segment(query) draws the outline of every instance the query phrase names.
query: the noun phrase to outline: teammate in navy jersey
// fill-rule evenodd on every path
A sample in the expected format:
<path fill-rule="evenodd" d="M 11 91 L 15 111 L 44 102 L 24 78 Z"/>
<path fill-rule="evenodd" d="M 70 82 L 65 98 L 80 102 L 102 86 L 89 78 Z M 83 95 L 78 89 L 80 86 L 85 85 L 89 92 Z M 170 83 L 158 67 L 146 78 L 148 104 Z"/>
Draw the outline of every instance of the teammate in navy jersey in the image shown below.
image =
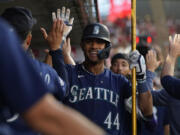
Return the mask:
<path fill-rule="evenodd" d="M 12 8 L 7 8 L 2 14 L 1 16 L 10 24 L 13 26 L 12 31 L 16 31 L 20 38 L 22 42 L 22 47 L 23 47 L 25 51 L 27 51 L 30 45 L 32 37 L 31 31 L 32 31 L 33 26 L 36 22 L 36 21 L 32 16 L 32 15 L 31 11 L 25 8 L 21 7 L 10 7 Z M 60 78 L 55 70 L 46 64 L 43 63 L 34 59 L 32 61 L 32 65 L 35 66 L 36 70 L 38 71 L 40 75 L 47 85 L 49 92 L 53 93 L 53 94 L 58 100 L 62 100 L 64 97 L 66 93 L 66 85 L 64 81 Z M 17 131 L 18 134 L 28 134 L 35 134 L 37 133 L 33 133 L 24 123 L 22 119 L 17 117 L 18 118 L 9 123 L 13 129 Z M 64 71 L 63 76 L 61 72 L 61 74 L 63 77 L 63 79 L 66 79 L 65 73 Z M 12 117 L 12 116 L 8 119 L 11 119 L 17 116 L 17 113 L 16 115 Z"/>
<path fill-rule="evenodd" d="M 173 77 L 174 73 L 174 71 L 176 60 L 180 55 L 180 49 L 179 44 L 180 38 L 180 34 L 175 34 L 174 38 L 173 39 L 170 35 L 169 39 L 170 43 L 169 50 L 164 66 L 162 71 L 162 75 L 161 75 L 162 77 L 161 82 L 163 86 L 169 94 L 176 98 L 180 99 L 180 92 L 175 89 L 179 88 L 180 84 L 180 79 Z"/>
<path fill-rule="evenodd" d="M 180 125 L 180 119 L 179 115 L 180 111 L 180 101 L 175 98 L 178 98 L 178 78 L 173 77 L 174 71 L 175 61 L 178 56 L 180 51 L 179 52 L 180 47 L 179 42 L 180 38 L 176 35 L 174 39 L 170 38 L 170 42 L 169 51 L 164 65 L 162 73 L 162 77 L 161 81 L 163 86 L 165 89 L 158 90 L 154 91 L 152 91 L 153 100 L 153 104 L 156 106 L 164 106 L 168 108 L 168 116 L 164 119 L 164 123 L 167 123 L 167 119 L 169 119 L 170 130 L 170 134 L 175 135 L 179 135 L 180 133 L 179 129 Z M 153 89 L 153 79 L 155 75 L 153 72 L 149 71 L 147 74 L 147 78 L 150 90 L 151 89 Z M 149 59 L 152 59 L 152 57 L 149 57 Z M 153 63 L 152 61 L 151 64 Z"/>
<path fill-rule="evenodd" d="M 166 135 L 169 133 L 168 128 L 169 121 L 167 112 L 167 108 L 163 107 L 153 107 L 154 111 L 154 120 L 155 118 L 158 122 L 158 126 L 156 123 L 152 123 L 154 128 L 147 126 L 149 122 L 154 122 L 152 121 L 145 121 L 141 119 L 138 119 L 138 127 L 137 125 L 138 131 L 138 135 L 146 135 L 150 134 L 157 135 L 164 135 L 165 132 L 165 135 Z M 118 53 L 114 55 L 111 60 L 111 70 L 115 73 L 124 75 L 128 78 L 131 78 L 130 75 L 129 59 L 127 54 Z M 156 74 L 152 73 L 157 67 L 159 62 L 156 59 L 156 58 L 150 50 L 149 54 L 147 50 L 148 46 L 145 50 L 144 48 L 142 49 L 147 51 L 145 55 L 147 54 L 146 62 L 147 68 L 147 80 L 148 85 L 151 89 L 151 91 L 153 87 L 152 80 L 154 79 L 155 75 Z M 127 113 L 131 112 L 131 106 L 129 109 L 129 105 L 127 105 L 128 102 L 126 102 L 127 107 L 128 112 Z M 147 59 L 147 58 L 151 58 L 152 59 Z M 131 120 L 128 121 L 131 123 Z M 140 51 L 140 54 L 141 52 L 142 48 Z M 150 48 L 148 49 L 149 51 L 150 49 Z M 131 116 L 132 115 L 128 116 L 131 117 Z M 149 80 L 150 78 L 150 82 Z"/>
<path fill-rule="evenodd" d="M 124 77 L 120 75 L 116 75 L 109 70 L 105 68 L 104 63 L 104 59 L 108 57 L 111 45 L 110 46 L 109 33 L 107 27 L 102 24 L 98 23 L 94 23 L 87 26 L 84 31 L 81 44 L 85 57 L 85 61 L 81 64 L 74 66 L 70 65 L 66 65 L 66 69 L 68 73 L 70 88 L 69 94 L 64 102 L 70 106 L 76 109 L 86 116 L 91 120 L 100 126 L 108 132 L 114 135 L 122 135 L 127 133 L 129 125 L 126 124 L 125 114 L 124 98 L 131 96 L 131 87 L 128 80 Z M 145 116 L 152 114 L 152 102 L 151 95 L 146 86 L 145 77 L 144 72 L 140 72 L 142 76 L 142 81 L 138 83 L 138 89 L 140 94 L 139 98 L 140 102 L 140 108 L 142 109 Z M 51 53 L 53 65 L 57 72 L 59 72 L 59 65 L 60 61 L 63 61 L 62 56 L 62 52 L 59 45 L 50 45 Z M 134 64 L 137 64 L 138 68 L 143 65 L 140 61 L 138 65 L 136 59 Z M 135 59 L 140 56 L 136 51 L 136 56 L 132 55 Z"/>
<path fill-rule="evenodd" d="M 157 126 L 156 130 L 152 131 L 147 130 L 143 123 L 142 126 L 142 134 L 145 135 L 160 135 L 158 134 L 164 135 L 168 135 L 169 133 L 169 115 L 168 110 L 169 110 L 168 106 L 159 106 L 156 101 L 159 100 L 156 98 L 161 98 L 157 96 L 157 97 L 155 96 L 158 92 L 157 93 L 155 88 L 154 90 L 153 81 L 154 79 L 156 75 L 155 76 L 155 71 L 159 66 L 161 62 L 160 58 L 158 57 L 158 53 L 156 49 L 155 49 L 150 46 L 145 45 L 141 45 L 137 47 L 137 50 L 146 58 L 147 72 L 147 78 L 149 89 L 152 91 L 153 95 L 153 101 L 154 107 L 153 105 L 153 110 L 155 117 L 155 118 L 158 122 L 158 126 Z"/>
<path fill-rule="evenodd" d="M 39 74 L 36 70 L 32 65 L 32 61 L 23 51 L 20 46 L 20 42 L 17 39 L 14 32 L 11 31 L 12 28 L 5 23 L 1 18 L 0 21 L 0 75 L 1 73 L 0 82 L 0 110 L 5 107 L 10 109 L 12 111 L 18 113 L 23 116 L 23 119 L 35 130 L 44 134 L 58 135 L 62 134 L 71 135 L 102 135 L 106 133 L 93 124 L 77 112 L 63 105 L 56 101 L 52 95 L 47 93 L 47 88 Z M 0 115 L 0 125 L 6 124 L 2 121 L 2 115 Z M 10 129 L 7 135 L 15 135 L 10 133 Z"/>
<path fill-rule="evenodd" d="M 1 16 L 11 25 L 13 26 L 13 28 L 12 30 L 16 31 L 20 38 L 22 42 L 22 46 L 26 52 L 29 49 L 32 37 L 31 30 L 32 32 L 33 26 L 36 22 L 36 21 L 33 17 L 31 11 L 23 7 L 10 7 L 12 8 L 7 8 L 2 14 Z M 62 100 L 64 95 L 65 95 L 66 89 L 66 83 L 62 80 L 67 80 L 66 79 L 65 71 L 64 73 L 63 70 L 61 74 L 60 74 L 63 79 L 60 78 L 54 69 L 49 66 L 48 65 L 36 60 L 33 60 L 33 64 L 43 79 L 46 83 L 49 88 L 50 92 L 54 93 L 55 96 L 60 100 Z"/>
<path fill-rule="evenodd" d="M 174 73 L 175 62 L 180 53 L 179 43 L 180 39 L 179 34 L 176 34 L 174 38 L 172 39 L 171 35 L 170 37 L 170 40 L 169 51 L 164 65 L 163 68 L 161 75 L 162 76 L 161 81 L 162 84 L 165 89 L 159 90 L 160 91 L 155 91 L 152 93 L 153 97 L 153 100 L 154 104 L 165 106 L 167 106 L 169 111 L 170 132 L 170 134 L 177 135 L 179 135 L 180 133 L 179 129 L 180 125 L 179 113 L 180 111 L 180 101 L 174 98 L 178 98 L 178 91 L 175 90 L 178 89 L 178 84 L 179 82 L 177 78 L 173 77 Z"/>

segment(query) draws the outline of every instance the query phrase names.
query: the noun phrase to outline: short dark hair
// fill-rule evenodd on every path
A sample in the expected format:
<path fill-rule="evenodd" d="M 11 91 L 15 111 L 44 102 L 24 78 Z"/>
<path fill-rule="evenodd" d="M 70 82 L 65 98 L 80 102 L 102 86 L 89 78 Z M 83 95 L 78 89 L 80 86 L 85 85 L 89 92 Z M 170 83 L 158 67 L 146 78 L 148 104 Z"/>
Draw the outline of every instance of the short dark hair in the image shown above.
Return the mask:
<path fill-rule="evenodd" d="M 32 28 L 35 23 L 36 23 L 36 19 L 32 17 L 32 14 L 30 10 L 23 7 L 15 6 L 17 7 L 13 7 L 5 9 L 5 11 L 1 14 L 2 18 L 3 18 L 11 25 L 12 25 L 15 30 L 22 40 L 25 40 L 26 38 L 26 37 L 31 30 L 32 32 Z"/>
<path fill-rule="evenodd" d="M 113 65 L 117 59 L 125 59 L 129 64 L 129 58 L 128 54 L 120 53 L 118 53 L 114 55 L 111 60 L 111 65 Z"/>

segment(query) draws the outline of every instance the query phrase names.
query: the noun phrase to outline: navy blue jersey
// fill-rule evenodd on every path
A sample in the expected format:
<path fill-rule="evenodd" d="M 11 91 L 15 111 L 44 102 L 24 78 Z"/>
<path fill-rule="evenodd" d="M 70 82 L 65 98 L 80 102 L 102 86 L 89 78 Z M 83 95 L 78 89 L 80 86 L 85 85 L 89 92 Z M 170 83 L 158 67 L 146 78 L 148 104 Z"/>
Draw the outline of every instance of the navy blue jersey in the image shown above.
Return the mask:
<path fill-rule="evenodd" d="M 10 27 L 5 24 L 4 24 L 2 20 L 0 20 L 0 52 L 0 76 L 1 74 L 0 81 L 0 102 L 2 106 L 6 106 L 13 110 L 15 112 L 22 113 L 24 112 L 37 102 L 47 91 L 47 87 L 45 87 L 44 83 L 40 77 L 36 70 L 32 65 L 32 60 L 28 58 L 26 54 L 23 51 L 20 45 L 20 42 L 18 42 L 17 38 L 14 34 L 14 33 L 9 31 Z"/>
<path fill-rule="evenodd" d="M 29 59 L 25 53 L 23 51 L 17 38 L 13 32 L 11 32 L 10 33 L 11 27 L 7 25 L 0 19 L 0 73 L 1 74 L 0 81 L 0 111 L 4 110 L 4 107 L 8 112 L 3 114 L 8 115 L 9 111 L 9 110 L 14 113 L 15 112 L 20 113 L 20 114 L 25 112 L 30 108 L 44 96 L 47 92 L 47 88 L 44 83 L 42 79 L 40 78 L 39 74 L 36 70 L 32 65 L 32 59 Z M 5 124 L 3 120 L 4 116 L 5 115 L 0 115 L 0 134 L 4 134 L 3 135 L 7 134 L 9 135 L 14 134 L 8 125 Z"/>
<path fill-rule="evenodd" d="M 142 127 L 142 135 L 164 135 L 164 126 L 169 124 L 168 110 L 167 110 L 168 108 L 167 107 L 159 106 L 153 106 L 153 113 L 155 117 L 156 121 L 157 119 L 158 124 L 155 130 L 153 131 L 151 131 L 145 127 L 145 123 L 143 120 L 141 125 Z M 151 72 L 152 71 L 147 71 L 147 75 L 148 87 L 152 92 L 154 91 L 153 88 L 153 80 L 155 77 L 155 73 Z"/>
<path fill-rule="evenodd" d="M 48 89 L 48 92 L 52 93 L 56 98 L 57 99 L 61 101 L 64 98 L 65 94 L 66 86 L 63 80 L 60 78 L 55 70 L 46 64 L 43 63 L 36 60 L 31 61 L 33 62 L 32 65 L 34 65 L 34 66 L 39 73 L 39 74 L 45 83 Z M 23 120 L 21 117 L 19 117 L 13 121 L 8 123 L 10 127 L 14 133 L 14 134 L 21 135 L 37 135 L 38 133 L 33 132 L 27 125 Z M 8 117 L 7 114 L 12 117 L 13 116 L 6 112 L 6 117 Z"/>
<path fill-rule="evenodd" d="M 156 106 L 157 112 L 157 114 L 158 126 L 155 132 L 155 135 L 164 135 L 164 126 L 169 125 L 169 119 L 168 108 L 166 107 L 158 106 L 157 108 Z"/>
<path fill-rule="evenodd" d="M 62 100 L 65 94 L 66 88 L 66 86 L 63 80 L 60 78 L 55 70 L 46 64 L 43 63 L 33 59 L 28 60 L 31 62 L 31 67 L 33 64 L 33 68 L 37 71 L 39 76 L 41 76 L 42 79 L 45 83 L 46 89 L 55 96 L 58 100 Z M 16 120 L 9 123 L 8 124 L 10 127 L 13 133 L 16 134 L 20 135 L 21 134 L 30 134 L 34 135 L 36 133 L 33 133 L 31 129 L 25 124 L 23 120 L 20 117 L 16 119 Z M 11 118 L 14 116 L 15 112 L 19 112 L 17 111 L 13 111 L 15 110 L 8 107 L 2 103 L 3 104 L 0 108 L 0 116 L 1 114 L 0 121 L 3 122 L 7 122 L 7 119 Z M 22 71 L 21 76 L 23 77 L 19 79 L 23 79 L 26 80 L 26 74 L 22 74 L 25 72 L 23 68 L 23 64 L 22 62 L 22 66 L 18 65 L 17 66 L 19 67 L 15 67 L 16 65 L 16 64 L 9 66 L 7 70 L 11 70 L 14 71 L 14 67 L 17 68 L 19 68 L 19 71 Z M 1 46 L 5 48 L 7 43 L 9 43 L 5 41 L 10 39 L 4 39 L 4 40 L 1 45 Z M 6 51 L 7 55 L 11 56 L 12 55 L 14 56 L 16 54 L 11 54 L 11 52 L 10 51 Z M 17 46 L 19 47 L 22 45 L 19 43 L 14 43 L 13 46 Z M 7 60 L 8 62 L 9 57 L 2 57 L 1 59 Z M 33 77 L 33 71 L 28 71 L 30 75 L 31 74 Z M 14 79 L 14 83 L 16 83 L 16 79 L 12 78 L 10 79 Z M 12 40 L 12 42 L 16 39 Z M 26 56 L 24 55 L 24 57 L 28 57 Z M 7 77 L 9 77 L 8 75 L 7 73 Z M 12 95 L 13 97 L 13 93 L 12 91 Z M 3 50 L 4 49 L 0 50 L 3 51 Z M 31 83 L 31 82 L 32 81 L 28 82 Z M 30 93 L 29 96 L 31 96 Z M 10 85 L 12 84 L 7 84 Z M 12 87 L 11 89 L 13 90 Z M 38 95 L 38 90 L 37 93 Z M 13 47 L 15 48 L 17 47 Z M 21 60 L 20 58 L 19 60 Z M 36 80 L 35 78 L 34 80 Z M 5 85 L 4 87 L 6 87 Z"/>
<path fill-rule="evenodd" d="M 170 129 L 170 134 L 175 135 L 179 135 L 180 133 L 179 126 L 180 128 L 180 116 L 179 118 L 180 110 L 180 100 L 178 100 L 174 98 L 167 93 L 165 89 L 161 89 L 163 90 L 152 91 L 153 100 L 153 104 L 155 105 L 162 106 L 166 106 L 168 109 Z"/>
<path fill-rule="evenodd" d="M 177 89 L 180 88 L 180 79 L 176 78 L 172 76 L 166 76 L 162 78 L 161 81 L 162 85 L 169 94 L 174 97 L 178 99 L 180 99 L 180 91 Z"/>
<path fill-rule="evenodd" d="M 13 112 L 21 113 L 25 112 L 39 100 L 40 100 L 42 96 L 47 93 L 47 88 L 41 78 L 40 78 L 38 73 L 32 65 L 32 60 L 28 58 L 26 54 L 23 51 L 20 45 L 21 45 L 16 36 L 11 30 L 11 27 L 7 25 L 4 21 L 0 19 L 0 75 L 1 73 L 0 82 L 0 134 L 7 135 L 15 134 L 14 133 L 8 125 L 4 123 L 5 119 L 3 118 L 7 118 L 12 115 Z"/>
<path fill-rule="evenodd" d="M 180 110 L 180 100 L 174 98 L 174 96 L 178 98 L 178 93 L 179 83 L 178 79 L 170 76 L 166 76 L 161 79 L 162 85 L 163 85 L 165 89 L 158 90 L 154 91 L 152 91 L 153 100 L 153 104 L 156 106 L 163 106 L 167 107 L 167 109 L 164 114 L 166 115 L 165 117 L 165 121 L 162 123 L 167 124 L 169 120 L 170 130 L 170 134 L 173 135 L 179 135 L 180 133 L 179 126 L 180 128 L 180 116 L 179 118 Z M 166 113 L 167 112 L 169 113 Z"/>
<path fill-rule="evenodd" d="M 0 72 L 2 77 L 1 80 L 1 88 L 0 95 L 1 99 L 0 104 L 0 122 L 5 124 L 1 124 L 0 130 L 5 127 L 9 127 L 7 128 L 11 130 L 11 133 L 20 135 L 24 133 L 25 135 L 29 134 L 34 135 L 35 133 L 30 130 L 23 121 L 20 117 L 12 122 L 8 123 L 9 126 L 4 126 L 8 119 L 12 117 L 16 113 L 21 113 L 28 108 L 42 96 L 46 90 L 54 95 L 58 100 L 62 100 L 65 94 L 66 85 L 62 79 L 58 75 L 55 70 L 46 64 L 27 57 L 21 48 L 21 43 L 17 41 L 16 37 L 12 34 L 10 26 L 3 26 L 8 28 L 7 30 L 1 28 L 2 32 L 0 42 L 1 48 L 0 53 L 0 60 L 1 68 Z M 7 31 L 6 36 L 3 32 L 3 29 Z M 41 82 L 44 81 L 46 85 Z M 10 132 L 9 130 L 3 132 Z"/>
<path fill-rule="evenodd" d="M 34 65 L 34 66 L 39 73 L 42 78 L 47 86 L 50 93 L 52 93 L 59 101 L 63 100 L 64 97 L 66 93 L 66 85 L 64 81 L 64 80 L 61 79 L 55 70 L 48 65 L 39 61 L 35 60 L 31 61 L 33 62 L 32 65 Z"/>
<path fill-rule="evenodd" d="M 169 123 L 169 121 L 168 108 L 163 106 L 154 106 L 153 109 L 154 114 L 155 118 L 156 119 L 157 119 L 158 124 L 156 128 L 153 132 L 148 130 L 145 126 L 145 124 L 143 120 L 142 122 L 142 135 L 164 135 L 164 126 L 168 125 Z"/>
<path fill-rule="evenodd" d="M 64 102 L 65 103 L 79 111 L 91 120 L 100 126 L 109 133 L 113 135 L 126 135 L 129 130 L 129 123 L 126 121 L 127 115 L 125 108 L 124 99 L 129 97 L 131 94 L 131 86 L 129 82 L 126 78 L 121 75 L 115 74 L 108 69 L 104 69 L 104 72 L 98 75 L 94 75 L 86 70 L 81 64 L 76 66 L 66 65 L 66 69 L 63 61 L 62 50 L 56 50 L 51 53 L 52 58 L 53 62 L 53 65 L 57 72 L 60 72 L 62 67 L 64 67 L 67 74 L 68 74 L 68 78 L 70 90 L 68 95 Z M 144 83 L 138 84 L 138 89 L 142 92 L 147 91 L 147 87 L 146 82 Z"/>
<path fill-rule="evenodd" d="M 106 69 L 105 68 L 104 72 L 98 75 L 94 75 L 86 71 L 81 64 L 80 65 L 72 66 L 67 66 L 68 73 L 69 77 L 70 91 L 68 96 L 65 101 L 65 103 L 81 112 L 82 113 L 87 117 L 94 122 L 99 125 L 108 132 L 113 135 L 124 135 L 128 129 L 126 128 L 128 128 L 126 124 L 124 124 L 126 121 L 125 117 L 126 113 L 124 103 L 124 99 L 130 96 L 130 92 L 131 90 L 129 82 L 126 78 L 120 75 L 113 74 L 110 70 Z"/>

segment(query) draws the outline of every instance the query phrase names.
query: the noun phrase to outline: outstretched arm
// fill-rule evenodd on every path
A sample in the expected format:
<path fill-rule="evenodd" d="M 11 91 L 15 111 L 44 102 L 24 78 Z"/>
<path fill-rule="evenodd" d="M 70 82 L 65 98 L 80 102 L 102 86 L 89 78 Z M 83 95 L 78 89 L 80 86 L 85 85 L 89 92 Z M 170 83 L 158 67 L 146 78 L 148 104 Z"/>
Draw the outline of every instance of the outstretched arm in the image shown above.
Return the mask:
<path fill-rule="evenodd" d="M 146 55 L 146 60 L 147 72 L 146 70 L 147 77 L 146 79 L 149 90 L 151 90 L 152 92 L 153 88 L 153 81 L 155 77 L 155 73 L 154 73 L 155 71 L 159 66 L 161 62 L 157 60 L 157 56 L 155 51 L 151 49 L 151 51 L 150 49 Z"/>
<path fill-rule="evenodd" d="M 148 88 L 146 80 L 146 67 L 144 58 L 137 50 L 132 52 L 129 55 L 130 63 L 130 67 L 131 69 L 135 67 L 136 69 L 136 73 L 137 85 L 138 83 L 137 88 L 139 96 L 139 106 L 144 116 L 152 115 L 152 97 L 151 93 Z"/>
<path fill-rule="evenodd" d="M 180 92 L 176 89 L 180 87 L 180 79 L 173 77 L 174 75 L 174 71 L 176 60 L 180 54 L 180 34 L 175 34 L 174 38 L 173 39 L 170 35 L 169 40 L 170 42 L 169 51 L 166 58 L 162 71 L 161 76 L 161 81 L 162 85 L 165 89 L 170 95 L 179 99 L 180 99 Z"/>
<path fill-rule="evenodd" d="M 173 76 L 174 74 L 174 70 L 177 57 L 180 55 L 180 34 L 175 34 L 174 38 L 171 37 L 173 36 L 169 36 L 169 43 L 170 41 L 169 49 L 164 65 L 162 70 L 161 77 L 168 76 L 166 75 Z"/>
<path fill-rule="evenodd" d="M 67 26 L 64 23 L 62 19 L 58 17 L 56 17 L 56 15 L 53 11 L 52 16 L 53 20 L 53 24 L 51 29 L 49 33 L 50 34 L 47 34 L 45 29 L 43 28 L 41 28 L 41 30 L 43 33 L 44 37 L 47 41 L 50 48 L 50 52 L 49 53 L 52 57 L 52 62 L 53 66 L 57 72 L 60 77 L 64 80 L 67 85 L 67 87 L 69 83 L 68 80 L 68 76 L 67 71 L 66 71 L 64 62 L 61 48 L 63 40 L 63 38 L 65 26 L 67 30 Z M 68 90 L 68 86 L 67 88 Z M 59 13 L 59 10 L 58 11 Z M 61 43 L 61 46 L 60 45 Z"/>
<path fill-rule="evenodd" d="M 72 57 L 71 56 L 71 47 L 70 38 L 67 38 L 66 42 L 65 43 L 62 48 L 64 60 L 65 64 L 76 65 Z"/>

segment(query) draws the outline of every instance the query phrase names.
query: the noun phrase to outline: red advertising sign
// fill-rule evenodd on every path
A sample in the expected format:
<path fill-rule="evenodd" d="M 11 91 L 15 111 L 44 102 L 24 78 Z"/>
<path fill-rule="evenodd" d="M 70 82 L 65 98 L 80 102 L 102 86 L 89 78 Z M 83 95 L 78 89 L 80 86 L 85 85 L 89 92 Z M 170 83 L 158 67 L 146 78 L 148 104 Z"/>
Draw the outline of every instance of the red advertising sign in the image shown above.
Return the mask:
<path fill-rule="evenodd" d="M 124 18 L 128 16 L 131 16 L 131 0 L 110 0 L 110 12 L 108 18 L 109 21 L 113 22 L 118 18 Z"/>

